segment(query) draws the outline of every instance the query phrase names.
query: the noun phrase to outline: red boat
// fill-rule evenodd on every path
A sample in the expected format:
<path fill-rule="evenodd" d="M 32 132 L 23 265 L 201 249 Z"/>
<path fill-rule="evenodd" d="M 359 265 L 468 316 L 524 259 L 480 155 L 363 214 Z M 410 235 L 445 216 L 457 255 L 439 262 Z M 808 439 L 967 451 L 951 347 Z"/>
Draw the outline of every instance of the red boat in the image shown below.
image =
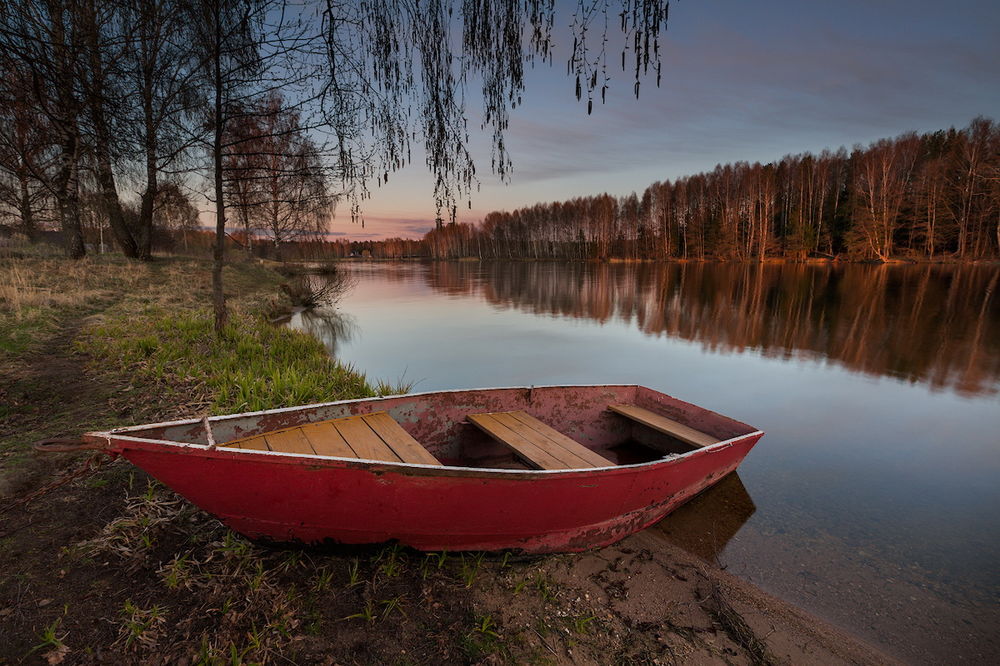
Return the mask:
<path fill-rule="evenodd" d="M 123 428 L 85 434 L 86 446 L 124 457 L 246 537 L 283 542 L 365 544 L 393 541 L 421 550 L 517 550 L 534 553 L 577 551 L 608 545 L 658 521 L 675 508 L 734 470 L 764 433 L 753 427 L 635 384 L 465 390 L 343 401 L 268 411 Z"/>

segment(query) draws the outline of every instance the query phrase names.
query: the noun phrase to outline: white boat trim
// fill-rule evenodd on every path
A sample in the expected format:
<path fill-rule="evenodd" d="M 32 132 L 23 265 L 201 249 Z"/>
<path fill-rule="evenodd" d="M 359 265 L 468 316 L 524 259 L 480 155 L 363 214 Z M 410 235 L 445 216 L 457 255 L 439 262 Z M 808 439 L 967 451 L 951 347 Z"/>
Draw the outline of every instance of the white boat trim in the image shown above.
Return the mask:
<path fill-rule="evenodd" d="M 295 459 L 316 460 L 396 467 L 403 469 L 422 469 L 432 471 L 463 471 L 477 473 L 524 475 L 554 475 L 572 473 L 589 473 L 613 470 L 626 470 L 639 469 L 667 463 L 673 463 L 703 453 L 707 455 L 728 448 L 740 440 L 759 435 L 763 437 L 764 431 L 758 430 L 718 442 L 710 446 L 698 448 L 681 454 L 675 454 L 655 460 L 627 465 L 611 465 L 606 467 L 551 470 L 520 470 L 442 465 L 432 465 L 353 458 L 243 449 L 222 445 L 212 448 L 205 444 L 196 444 L 127 436 L 122 436 L 120 431 L 113 430 L 104 432 L 90 432 L 88 436 L 106 439 L 110 448 L 114 448 L 111 443 L 112 439 L 120 441 L 141 443 L 208 453 L 224 452 L 237 456 L 259 456 Z M 156 427 L 155 424 L 143 428 Z M 190 422 L 182 420 L 181 424 Z M 200 423 L 196 420 L 189 423 Z"/>

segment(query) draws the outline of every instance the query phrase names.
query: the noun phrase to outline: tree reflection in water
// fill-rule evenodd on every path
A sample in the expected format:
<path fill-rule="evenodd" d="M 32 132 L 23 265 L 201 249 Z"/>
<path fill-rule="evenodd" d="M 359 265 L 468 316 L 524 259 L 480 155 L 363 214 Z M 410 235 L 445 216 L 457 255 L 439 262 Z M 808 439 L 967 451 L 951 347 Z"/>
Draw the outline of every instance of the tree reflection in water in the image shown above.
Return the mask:
<path fill-rule="evenodd" d="M 338 357 L 338 346 L 351 342 L 360 334 L 360 328 L 354 316 L 332 308 L 321 308 L 300 311 L 293 316 L 289 326 L 293 328 L 307 332 L 323 342 L 332 357 Z"/>
<path fill-rule="evenodd" d="M 479 291 L 490 304 L 539 314 L 591 319 L 601 322 L 616 319 L 632 323 L 649 336 L 665 335 L 695 341 L 716 352 L 756 350 L 766 356 L 830 360 L 854 371 L 896 377 L 970 395 L 996 392 L 1000 371 L 1000 298 L 996 294 L 1000 270 L 997 266 L 644 263 L 614 264 L 507 262 L 477 264 L 440 262 L 429 265 L 425 278 L 433 289 L 451 294 Z"/>
<path fill-rule="evenodd" d="M 740 471 L 678 510 L 651 530 L 707 560 L 718 560 L 742 577 L 883 644 L 914 646 L 942 662 L 994 652 L 1000 535 L 996 402 L 1000 382 L 1000 269 L 997 265 L 613 264 L 537 262 L 357 263 L 349 269 L 359 275 L 358 288 L 342 304 L 359 319 L 354 327 L 337 324 L 315 332 L 338 355 L 374 375 L 388 376 L 407 366 L 430 380 L 428 389 L 536 383 L 641 381 L 762 427 L 769 435 Z"/>

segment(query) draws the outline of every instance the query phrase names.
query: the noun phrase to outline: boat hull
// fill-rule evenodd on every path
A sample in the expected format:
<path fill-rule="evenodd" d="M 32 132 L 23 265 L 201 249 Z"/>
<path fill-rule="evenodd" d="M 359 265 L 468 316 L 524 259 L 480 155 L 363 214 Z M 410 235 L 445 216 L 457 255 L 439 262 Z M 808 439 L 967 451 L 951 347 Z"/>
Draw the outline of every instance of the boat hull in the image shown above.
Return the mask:
<path fill-rule="evenodd" d="M 100 433 L 109 447 L 198 506 L 221 519 L 226 525 L 249 538 L 308 544 L 374 544 L 393 541 L 420 550 L 517 550 L 532 553 L 579 551 L 611 544 L 656 522 L 678 506 L 734 470 L 764 433 L 752 431 L 685 454 L 645 463 L 584 470 L 511 470 L 413 465 L 221 448 L 181 442 L 166 443 L 122 433 Z"/>

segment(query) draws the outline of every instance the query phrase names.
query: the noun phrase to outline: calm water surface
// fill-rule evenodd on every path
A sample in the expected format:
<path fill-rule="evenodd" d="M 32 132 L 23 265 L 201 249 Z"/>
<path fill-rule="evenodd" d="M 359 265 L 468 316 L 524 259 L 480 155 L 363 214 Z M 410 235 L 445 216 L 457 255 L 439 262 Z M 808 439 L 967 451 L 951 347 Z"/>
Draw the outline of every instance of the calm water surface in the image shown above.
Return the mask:
<path fill-rule="evenodd" d="M 413 381 L 415 390 L 572 383 L 640 383 L 752 424 L 768 433 L 735 474 L 656 526 L 678 544 L 908 660 L 929 663 L 1000 663 L 1000 300 L 997 267 L 869 266 L 594 265 L 543 263 L 349 264 L 359 283 L 335 308 L 296 316 L 291 324 L 321 337 L 334 355 L 376 379 Z"/>

